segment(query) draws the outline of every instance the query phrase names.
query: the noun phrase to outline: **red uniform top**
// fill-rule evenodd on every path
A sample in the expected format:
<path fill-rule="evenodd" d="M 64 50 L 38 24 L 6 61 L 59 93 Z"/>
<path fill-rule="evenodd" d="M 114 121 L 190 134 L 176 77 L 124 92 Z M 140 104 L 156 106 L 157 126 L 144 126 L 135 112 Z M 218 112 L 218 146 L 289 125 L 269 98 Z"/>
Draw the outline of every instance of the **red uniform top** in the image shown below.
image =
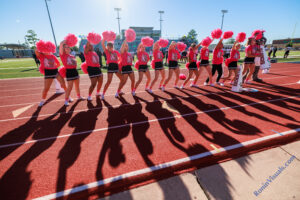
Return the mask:
<path fill-rule="evenodd" d="M 132 64 L 133 58 L 132 56 L 129 52 L 125 52 L 121 54 L 120 59 L 120 63 L 121 67 L 129 65 L 131 66 Z"/>
<path fill-rule="evenodd" d="M 97 54 L 95 53 L 97 52 L 91 51 L 87 52 L 89 53 L 84 53 L 84 58 L 85 56 L 87 66 L 96 67 L 100 67 L 99 60 L 99 58 Z"/>
<path fill-rule="evenodd" d="M 209 60 L 209 49 L 207 48 L 201 48 L 200 54 L 201 56 L 201 60 Z"/>
<path fill-rule="evenodd" d="M 230 53 L 230 57 L 231 61 L 238 61 L 240 58 L 240 52 L 237 50 L 232 49 Z"/>
<path fill-rule="evenodd" d="M 63 64 L 67 69 L 76 69 L 77 67 L 77 62 L 75 56 L 71 55 L 72 54 L 68 54 L 62 53 L 64 54 L 60 54 L 60 57 Z"/>
<path fill-rule="evenodd" d="M 254 45 L 248 45 L 245 50 L 246 57 L 249 57 L 249 52 L 253 55 L 255 55 L 256 53 L 256 48 L 255 50 Z M 251 56 L 253 57 L 255 56 Z"/>
<path fill-rule="evenodd" d="M 107 60 L 107 62 L 106 60 L 107 64 L 114 63 L 118 63 L 118 57 L 120 57 L 120 53 L 116 50 L 114 50 L 111 52 L 110 52 L 107 50 L 105 50 L 105 52 Z"/>
<path fill-rule="evenodd" d="M 173 50 L 169 50 L 168 53 L 168 61 L 176 61 L 181 58 L 181 57 L 180 53 L 175 49 L 171 49 Z"/>
<path fill-rule="evenodd" d="M 212 64 L 222 64 L 223 62 L 223 50 L 221 49 L 214 49 L 213 54 Z"/>
<path fill-rule="evenodd" d="M 189 54 L 189 61 L 192 62 L 196 62 L 197 60 L 197 51 L 195 51 L 191 49 L 188 54 Z"/>
<path fill-rule="evenodd" d="M 140 65 L 147 65 L 147 64 L 149 60 L 149 54 L 148 53 L 144 51 L 141 51 L 137 53 L 138 60 Z"/>
<path fill-rule="evenodd" d="M 41 65 L 40 67 L 47 69 L 57 69 L 60 65 L 60 63 L 57 58 L 53 54 L 49 55 L 46 55 L 41 53 L 39 56 L 39 58 Z"/>
<path fill-rule="evenodd" d="M 163 60 L 163 53 L 161 51 L 157 50 L 156 49 L 153 53 L 153 58 L 154 62 L 162 62 Z"/>

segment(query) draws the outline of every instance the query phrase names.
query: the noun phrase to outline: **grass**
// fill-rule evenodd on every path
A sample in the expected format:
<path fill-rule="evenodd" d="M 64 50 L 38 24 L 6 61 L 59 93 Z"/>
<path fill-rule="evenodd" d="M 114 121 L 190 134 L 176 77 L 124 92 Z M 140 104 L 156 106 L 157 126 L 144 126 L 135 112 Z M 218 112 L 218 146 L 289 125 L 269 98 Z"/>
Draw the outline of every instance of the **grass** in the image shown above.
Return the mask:
<path fill-rule="evenodd" d="M 42 76 L 39 72 L 39 71 L 33 59 L 31 58 L 22 58 L 18 59 L 8 59 L 0 60 L 0 79 L 14 78 L 33 77 L 38 77 Z M 288 59 L 283 59 L 284 51 L 277 51 L 276 55 L 277 57 L 278 62 L 300 62 L 300 51 L 291 51 Z M 80 74 L 84 73 L 80 69 L 81 62 L 79 58 L 77 56 L 78 69 Z M 244 52 L 241 52 L 241 59 L 240 61 L 241 63 L 245 55 Z M 180 63 L 180 67 L 184 68 L 185 67 L 185 63 Z M 105 74 L 106 70 L 107 69 L 103 69 L 102 70 Z M 212 54 L 210 54 L 210 59 L 212 59 Z M 104 57 L 103 59 L 102 58 L 104 64 L 105 62 Z"/>

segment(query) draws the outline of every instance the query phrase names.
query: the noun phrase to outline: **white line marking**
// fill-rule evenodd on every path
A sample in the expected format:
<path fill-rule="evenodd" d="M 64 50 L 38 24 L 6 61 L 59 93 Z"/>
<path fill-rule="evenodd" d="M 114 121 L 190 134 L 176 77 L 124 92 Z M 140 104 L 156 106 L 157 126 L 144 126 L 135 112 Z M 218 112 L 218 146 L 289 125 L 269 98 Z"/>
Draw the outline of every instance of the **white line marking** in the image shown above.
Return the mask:
<path fill-rule="evenodd" d="M 24 142 L 13 143 L 4 145 L 0 145 L 0 149 L 3 148 L 20 145 L 33 143 L 38 142 L 51 140 L 55 140 L 61 138 L 70 137 L 78 135 L 87 134 L 87 133 L 104 131 L 106 130 L 120 128 L 148 123 L 172 119 L 175 117 L 173 116 L 171 117 L 157 118 L 155 119 L 137 122 L 126 124 L 119 125 L 108 127 L 90 130 L 74 133 L 57 136 L 53 137 L 49 137 L 35 140 L 32 140 Z M 188 113 L 180 115 L 181 117 L 185 117 L 189 116 L 202 114 L 206 113 L 215 112 L 223 110 L 227 110 L 235 108 L 244 107 L 259 104 L 264 104 L 269 102 L 280 101 L 286 99 L 293 99 L 299 97 L 300 97 L 300 95 L 298 96 L 292 96 L 284 98 L 268 100 L 269 101 L 264 101 L 256 102 L 248 104 L 238 105 L 230 107 L 225 107 L 203 111 Z"/>
<path fill-rule="evenodd" d="M 105 109 L 109 107 L 115 108 L 121 106 L 125 106 L 141 104 L 145 104 L 145 102 L 138 102 L 140 103 L 129 104 L 122 104 L 114 105 L 106 107 L 98 107 L 90 109 L 89 109 L 76 110 L 68 113 L 76 113 L 84 111 L 88 111 L 101 109 Z M 181 98 L 188 98 L 193 97 L 206 96 L 216 94 L 231 93 L 236 94 L 236 93 L 229 90 L 228 91 L 212 92 L 204 94 L 191 95 L 187 96 L 181 96 Z M 54 113 L 49 113 L 51 114 L 46 114 L 35 116 L 28 116 L 19 118 L 15 118 L 7 119 L 0 120 L 0 124 L 2 122 L 18 120 L 26 119 L 30 118 L 34 118 L 39 117 L 39 118 L 49 116 L 53 114 Z M 152 101 L 152 103 L 155 102 L 167 100 L 172 100 L 177 98 L 163 98 L 165 99 L 161 99 Z M 286 85 L 292 85 L 296 83 L 290 83 L 288 84 L 284 84 L 281 86 Z M 173 88 L 167 88 L 165 89 L 171 90 L 175 89 Z M 263 87 L 266 88 L 271 88 L 275 86 L 270 86 L 268 87 Z M 143 91 L 141 92 L 135 92 L 138 93 L 143 93 Z M 55 100 L 58 101 L 63 101 L 61 100 Z M 58 113 L 56 114 L 62 114 L 60 113 L 62 112 Z M 263 88 L 261 87 L 256 87 L 259 88 Z M 158 90 L 154 90 L 152 91 L 156 91 Z M 56 101 L 52 101 L 50 102 L 54 102 Z M 7 108 L 9 106 L 8 104 Z M 19 104 L 22 105 L 24 104 Z M 112 96 L 111 94 L 110 96 Z"/>
<path fill-rule="evenodd" d="M 105 185 L 106 184 L 111 183 L 133 177 L 153 172 L 170 167 L 196 160 L 223 152 L 231 150 L 238 149 L 242 147 L 246 147 L 253 144 L 257 143 L 262 142 L 287 135 L 295 133 L 300 132 L 300 128 L 291 130 L 280 133 L 283 135 L 275 134 L 263 137 L 232 145 L 217 149 L 219 150 L 215 150 L 209 151 L 191 156 L 179 159 L 149 167 L 119 175 L 87 184 L 59 192 L 33 199 L 36 200 L 43 200 L 54 199 L 62 197 L 76 193 L 93 188 Z"/>
<path fill-rule="evenodd" d="M 31 105 L 21 108 L 20 108 L 16 110 L 12 111 L 13 117 L 16 118 L 17 117 L 30 108 L 35 104 L 31 104 Z"/>

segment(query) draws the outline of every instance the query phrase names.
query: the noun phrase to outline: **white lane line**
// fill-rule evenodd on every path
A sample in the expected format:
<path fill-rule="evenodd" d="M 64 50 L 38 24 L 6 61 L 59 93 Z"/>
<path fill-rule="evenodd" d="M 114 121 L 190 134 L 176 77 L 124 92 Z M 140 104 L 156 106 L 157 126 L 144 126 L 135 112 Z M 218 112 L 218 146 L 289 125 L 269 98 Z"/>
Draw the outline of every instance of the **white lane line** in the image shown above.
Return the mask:
<path fill-rule="evenodd" d="M 31 66 L 29 67 L 18 67 L 16 68 L 12 67 L 8 67 L 4 68 L 0 67 L 0 70 L 11 69 L 26 69 L 24 68 L 30 69 L 28 68 L 33 69 L 39 69 L 39 68 L 35 66 Z"/>
<path fill-rule="evenodd" d="M 28 87 L 26 88 L 19 89 L 9 90 L 0 90 L 0 92 L 4 92 L 17 91 L 30 90 L 30 91 L 34 90 L 38 90 L 38 89 L 42 90 L 44 88 L 42 87 L 38 87 L 32 88 Z M 90 85 L 90 84 L 89 80 L 84 81 L 82 82 L 87 82 L 89 83 L 84 83 L 83 85 L 81 82 L 80 86 L 86 85 Z M 289 72 L 295 72 L 294 70 L 292 71 L 280 71 L 280 73 Z M 113 84 L 115 84 L 113 83 L 119 84 L 119 81 L 115 81 L 115 82 L 110 83 Z M 10 86 L 4 86 L 2 87 L 6 87 L 6 88 Z M 23 85 L 20 86 L 24 87 L 24 83 Z M 294 75 L 295 76 L 300 77 L 300 76 Z M 43 84 L 42 82 L 39 83 Z M 265 78 L 268 79 L 270 78 Z M 198 82 L 200 81 L 199 79 Z M 154 75 L 153 73 L 152 75 Z M 205 80 L 204 78 L 203 80 Z"/>
<path fill-rule="evenodd" d="M 16 110 L 12 111 L 13 117 L 16 118 L 17 117 L 30 108 L 35 104 L 31 104 L 31 105 L 20 108 Z"/>
<path fill-rule="evenodd" d="M 131 123 L 119 125 L 108 127 L 90 130 L 79 132 L 68 134 L 53 137 L 49 137 L 35 140 L 32 140 L 24 142 L 13 143 L 4 145 L 0 145 L 0 149 L 3 148 L 20 145 L 33 143 L 38 142 L 51 140 L 55 140 L 60 138 L 71 137 L 73 136 L 85 134 L 93 132 L 99 132 L 108 130 L 113 129 L 120 128 L 148 123 L 167 120 L 172 119 L 174 119 L 174 116 L 169 116 L 171 117 L 157 118 L 149 120 Z M 300 97 L 300 95 L 298 96 L 292 96 L 284 98 L 268 100 L 269 101 L 263 101 L 246 104 L 238 105 L 230 107 L 225 107 L 203 111 L 196 112 L 183 114 L 179 115 L 182 117 L 186 117 L 194 115 L 199 115 L 201 114 L 215 112 L 223 110 L 227 110 L 241 107 L 245 107 L 254 105 L 259 104 L 263 104 L 271 102 L 279 101 L 287 99 L 293 99 L 299 97 Z"/>
<path fill-rule="evenodd" d="M 101 186 L 111 183 L 141 175 L 157 171 L 174 166 L 207 157 L 227 151 L 237 149 L 258 143 L 263 142 L 287 135 L 300 132 L 300 128 L 287 131 L 281 133 L 281 135 L 275 134 L 263 137 L 232 145 L 221 148 L 215 150 L 209 151 L 191 156 L 167 162 L 150 167 L 144 168 L 139 170 L 133 171 L 108 178 L 77 187 L 51 194 L 36 198 L 33 200 L 47 200 L 54 199 L 67 196 L 73 194 Z"/>
<path fill-rule="evenodd" d="M 32 104 L 37 104 L 40 102 L 27 102 L 29 103 L 13 104 L 1 105 L 0 108 L 3 107 L 16 106 Z M 259 88 L 263 88 L 276 87 L 274 86 L 257 86 L 259 87 L 254 86 L 253 87 Z M 266 78 L 263 80 L 272 79 L 283 78 L 285 77 L 279 76 L 277 77 Z M 65 101 L 64 99 L 60 99 L 58 100 L 54 100 L 50 102 L 58 102 Z M 25 96 L 29 96 L 29 95 L 17 95 L 15 96 L 7 96 L 5 97 L 10 97 Z M 115 96 L 115 93 L 110 93 L 109 91 L 109 94 L 104 96 Z M 143 93 L 148 92 L 143 90 L 141 91 L 135 92 L 138 93 Z M 286 84 L 285 84 L 277 85 L 278 86 L 289 85 L 290 83 Z M 168 90 L 172 90 L 175 88 L 165 88 Z M 207 86 L 201 85 L 198 87 L 209 87 Z M 158 90 L 153 90 L 153 92 L 158 91 L 160 91 L 160 89 L 156 89 Z M 139 85 L 146 85 L 143 83 L 141 84 Z M 39 95 L 41 95 L 41 93 L 36 93 Z M 130 92 L 128 93 L 124 93 L 127 94 L 131 94 Z M 36 95 L 34 94 L 30 94 L 30 96 L 33 95 Z M 2 98 L 1 96 L 0 99 Z M 116 88 L 115 86 L 114 88 Z M 3 98 L 5 98 L 4 96 Z M 110 89 L 111 91 L 111 88 Z"/>
<path fill-rule="evenodd" d="M 90 109 L 89 109 L 76 110 L 68 113 L 76 113 L 85 111 L 89 111 L 101 109 L 106 109 L 109 107 L 116 108 L 120 106 L 131 106 L 139 104 L 147 104 L 144 102 L 137 102 L 139 103 L 129 104 L 121 104 L 104 107 L 103 106 Z M 229 90 L 228 91 L 210 92 L 211 93 L 201 94 L 191 95 L 181 96 L 181 98 L 189 98 L 193 97 L 206 96 L 216 94 L 231 93 L 236 94 L 236 93 Z M 0 124 L 2 122 L 18 120 L 26 119 L 30 118 L 34 118 L 39 117 L 39 118 L 49 116 L 54 114 L 52 113 L 48 114 L 46 114 L 34 116 L 28 116 L 19 118 L 15 118 L 0 120 Z M 160 101 L 161 102 L 167 100 L 172 100 L 177 98 L 162 98 L 164 99 L 160 99 L 152 101 L 151 103 Z M 292 85 L 296 83 L 287 83 L 289 84 L 284 84 L 280 86 L 287 85 Z M 271 88 L 275 86 L 270 86 L 268 87 L 262 87 L 265 88 Z M 175 89 L 173 88 L 165 88 L 169 90 Z M 59 113 L 56 114 L 66 114 L 61 112 Z M 259 88 L 263 88 L 261 87 L 256 87 Z M 155 91 L 157 90 L 152 90 Z M 141 91 L 140 93 L 142 93 Z M 59 101 L 58 99 L 57 101 Z M 52 102 L 54 102 L 53 100 Z"/>

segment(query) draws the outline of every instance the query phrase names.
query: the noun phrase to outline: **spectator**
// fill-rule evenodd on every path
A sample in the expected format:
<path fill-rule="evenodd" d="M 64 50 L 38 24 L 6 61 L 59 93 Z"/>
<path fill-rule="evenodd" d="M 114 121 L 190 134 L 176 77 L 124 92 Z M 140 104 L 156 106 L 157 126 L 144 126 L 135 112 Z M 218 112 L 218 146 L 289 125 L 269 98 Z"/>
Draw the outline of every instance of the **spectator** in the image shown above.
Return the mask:
<path fill-rule="evenodd" d="M 38 68 L 40 64 L 40 62 L 35 53 L 33 51 L 32 55 L 33 59 L 34 59 L 37 66 Z"/>
<path fill-rule="evenodd" d="M 289 46 L 287 46 L 285 51 L 284 58 L 287 58 L 291 49 L 291 47 Z"/>
<path fill-rule="evenodd" d="M 273 51 L 273 44 L 270 48 L 269 52 L 268 53 L 268 57 L 271 57 L 271 55 Z"/>
<path fill-rule="evenodd" d="M 82 63 L 85 62 L 85 58 L 83 52 L 80 52 L 79 57 L 80 58 Z"/>
<path fill-rule="evenodd" d="M 275 57 L 276 58 L 277 47 L 275 46 L 273 50 L 273 59 Z"/>

